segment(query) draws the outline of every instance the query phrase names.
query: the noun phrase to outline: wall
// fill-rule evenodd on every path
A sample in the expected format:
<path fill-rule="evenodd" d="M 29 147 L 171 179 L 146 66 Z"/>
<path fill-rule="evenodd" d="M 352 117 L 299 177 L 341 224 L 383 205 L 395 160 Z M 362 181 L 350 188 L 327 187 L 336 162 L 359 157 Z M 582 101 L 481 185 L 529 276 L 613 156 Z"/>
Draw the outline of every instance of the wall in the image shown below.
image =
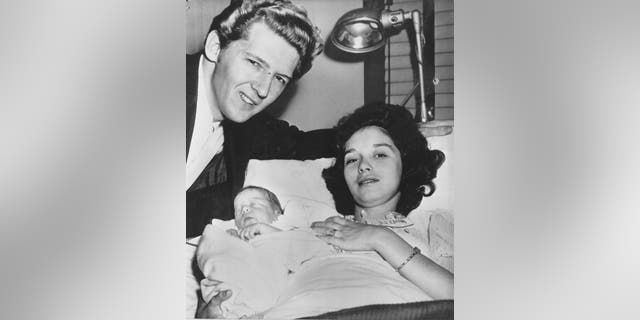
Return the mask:
<path fill-rule="evenodd" d="M 314 60 L 312 69 L 301 79 L 287 90 L 268 111 L 277 116 L 304 130 L 308 130 L 331 127 L 336 124 L 340 117 L 351 111 L 364 103 L 363 74 L 363 62 L 341 62 L 334 60 L 323 53 Z M 187 36 L 186 53 L 194 53 L 201 49 L 212 18 L 226 6 L 229 0 L 191 0 L 186 2 L 186 30 Z M 351 9 L 362 7 L 362 0 L 345 0 L 337 1 L 315 0 L 297 0 L 296 2 L 308 10 L 310 18 L 317 24 L 326 40 L 331 32 L 334 24 L 341 15 Z"/>

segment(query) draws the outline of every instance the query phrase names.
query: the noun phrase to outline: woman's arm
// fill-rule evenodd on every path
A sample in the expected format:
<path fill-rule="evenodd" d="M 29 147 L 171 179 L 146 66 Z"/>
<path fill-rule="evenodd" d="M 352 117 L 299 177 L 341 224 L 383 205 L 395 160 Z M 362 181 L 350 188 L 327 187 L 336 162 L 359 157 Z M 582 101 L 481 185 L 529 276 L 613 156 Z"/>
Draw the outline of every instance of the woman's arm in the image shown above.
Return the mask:
<path fill-rule="evenodd" d="M 397 271 L 404 277 L 420 288 L 435 299 L 453 299 L 453 274 L 437 264 L 432 260 L 421 254 L 417 254 L 407 261 L 413 252 L 413 247 L 388 228 L 381 227 L 377 227 L 378 231 L 374 245 L 375 251 L 379 253 L 392 267 L 397 268 L 405 262 L 407 263 Z"/>
<path fill-rule="evenodd" d="M 413 247 L 392 231 L 385 227 L 363 224 L 350 221 L 340 217 L 332 217 L 322 222 L 314 222 L 311 227 L 320 234 L 318 237 L 345 250 L 374 250 L 393 267 L 396 269 L 407 261 L 398 272 L 404 277 L 435 299 L 453 299 L 453 274 L 438 265 L 427 257 L 421 254 L 417 254 L 407 262 L 413 251 Z"/>

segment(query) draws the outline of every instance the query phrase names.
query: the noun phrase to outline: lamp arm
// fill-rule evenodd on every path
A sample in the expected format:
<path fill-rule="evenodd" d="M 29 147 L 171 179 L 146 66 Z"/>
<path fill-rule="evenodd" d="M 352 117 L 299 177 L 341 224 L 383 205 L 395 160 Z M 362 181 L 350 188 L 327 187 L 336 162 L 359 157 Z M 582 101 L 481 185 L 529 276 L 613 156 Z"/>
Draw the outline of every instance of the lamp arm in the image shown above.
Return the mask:
<path fill-rule="evenodd" d="M 413 10 L 411 13 L 411 18 L 414 30 L 415 35 L 416 53 L 416 60 L 418 65 L 418 69 L 420 90 L 420 122 L 424 123 L 435 119 L 434 108 L 430 108 L 427 111 L 425 92 L 425 87 L 423 65 L 422 42 L 422 37 L 420 16 L 420 12 L 417 10 Z"/>

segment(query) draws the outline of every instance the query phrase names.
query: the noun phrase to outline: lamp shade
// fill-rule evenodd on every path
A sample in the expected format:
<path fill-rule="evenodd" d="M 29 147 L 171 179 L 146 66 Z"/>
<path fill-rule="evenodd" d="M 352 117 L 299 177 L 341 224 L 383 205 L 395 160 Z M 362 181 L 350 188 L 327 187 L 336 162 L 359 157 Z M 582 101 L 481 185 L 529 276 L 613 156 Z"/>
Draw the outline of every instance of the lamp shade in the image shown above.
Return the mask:
<path fill-rule="evenodd" d="M 385 43 L 385 38 L 384 29 L 380 19 L 380 11 L 372 9 L 360 8 L 349 11 L 346 13 L 337 21 L 335 26 L 331 35 L 331 41 L 334 46 L 344 51 L 352 53 L 367 53 L 381 48 Z"/>
<path fill-rule="evenodd" d="M 422 51 L 422 35 L 420 17 L 420 13 L 417 9 L 406 13 L 401 9 L 392 11 L 387 9 L 381 10 L 362 8 L 358 8 L 345 13 L 337 22 L 330 36 L 331 42 L 338 49 L 349 53 L 358 54 L 372 52 L 384 46 L 386 38 L 390 36 L 395 32 L 403 28 L 406 22 L 411 20 L 415 37 L 415 53 L 419 77 L 420 97 L 420 122 L 424 123 L 434 119 L 434 107 L 427 108 L 425 98 L 425 88 Z M 404 100 L 403 105 L 407 100 L 415 91 L 416 86 Z"/>

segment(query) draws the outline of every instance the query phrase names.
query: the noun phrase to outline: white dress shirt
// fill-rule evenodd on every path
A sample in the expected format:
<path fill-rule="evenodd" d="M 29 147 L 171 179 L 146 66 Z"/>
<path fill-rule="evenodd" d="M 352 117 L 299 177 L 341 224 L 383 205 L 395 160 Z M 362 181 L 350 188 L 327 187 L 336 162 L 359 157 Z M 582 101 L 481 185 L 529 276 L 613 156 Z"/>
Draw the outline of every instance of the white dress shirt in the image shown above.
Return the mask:
<path fill-rule="evenodd" d="M 223 128 L 220 121 L 213 121 L 213 117 L 211 109 L 212 100 L 210 102 L 205 92 L 203 74 L 203 57 L 201 57 L 199 62 L 198 81 L 198 90 L 196 106 L 196 112 L 193 132 L 186 164 L 186 191 L 191 186 L 214 156 L 222 151 L 224 138 L 223 132 Z"/>

